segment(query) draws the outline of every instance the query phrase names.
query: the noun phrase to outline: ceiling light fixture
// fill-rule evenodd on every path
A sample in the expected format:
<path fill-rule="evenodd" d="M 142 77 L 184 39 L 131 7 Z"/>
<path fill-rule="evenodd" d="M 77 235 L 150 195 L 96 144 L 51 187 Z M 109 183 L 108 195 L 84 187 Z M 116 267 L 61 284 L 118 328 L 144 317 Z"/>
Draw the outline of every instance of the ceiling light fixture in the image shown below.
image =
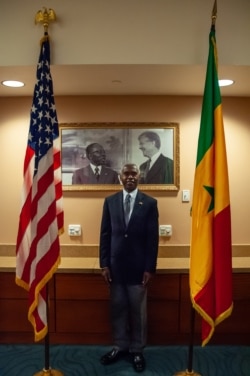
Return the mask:
<path fill-rule="evenodd" d="M 235 83 L 234 82 L 234 81 L 230 79 L 219 79 L 219 86 L 221 87 L 225 86 L 229 86 Z"/>
<path fill-rule="evenodd" d="M 8 87 L 14 87 L 12 88 L 23 87 L 24 85 L 24 83 L 20 81 L 12 80 L 4 80 L 6 81 L 2 81 L 1 84 Z"/>

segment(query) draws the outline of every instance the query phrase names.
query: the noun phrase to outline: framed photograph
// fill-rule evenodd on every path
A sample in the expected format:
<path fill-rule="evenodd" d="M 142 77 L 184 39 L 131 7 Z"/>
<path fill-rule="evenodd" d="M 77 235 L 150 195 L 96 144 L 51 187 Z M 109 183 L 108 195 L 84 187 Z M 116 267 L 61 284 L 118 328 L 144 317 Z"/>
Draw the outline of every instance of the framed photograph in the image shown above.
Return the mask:
<path fill-rule="evenodd" d="M 140 173 L 139 188 L 143 190 L 168 191 L 179 191 L 179 165 L 180 161 L 179 142 L 179 124 L 175 123 L 66 123 L 60 125 L 63 191 L 113 191 L 122 189 L 119 176 L 122 166 L 126 163 L 134 163 L 140 168 Z"/>

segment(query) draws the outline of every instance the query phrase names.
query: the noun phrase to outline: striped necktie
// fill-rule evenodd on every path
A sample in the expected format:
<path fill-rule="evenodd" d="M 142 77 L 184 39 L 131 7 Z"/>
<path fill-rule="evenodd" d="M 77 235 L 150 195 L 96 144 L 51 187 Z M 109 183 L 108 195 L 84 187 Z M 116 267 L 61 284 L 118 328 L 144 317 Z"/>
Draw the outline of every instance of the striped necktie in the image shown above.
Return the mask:
<path fill-rule="evenodd" d="M 99 170 L 99 169 L 97 166 L 95 169 L 95 175 L 97 180 L 99 180 L 100 175 Z"/>

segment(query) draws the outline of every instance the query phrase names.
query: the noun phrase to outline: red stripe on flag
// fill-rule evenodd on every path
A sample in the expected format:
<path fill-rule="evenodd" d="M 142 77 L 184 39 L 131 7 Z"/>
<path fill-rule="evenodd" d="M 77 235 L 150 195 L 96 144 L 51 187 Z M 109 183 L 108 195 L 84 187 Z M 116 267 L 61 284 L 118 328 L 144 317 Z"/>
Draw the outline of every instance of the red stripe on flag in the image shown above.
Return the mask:
<path fill-rule="evenodd" d="M 221 235 L 226 227 L 231 225 L 230 214 L 230 206 L 228 206 L 217 215 L 214 219 L 214 224 L 213 228 L 214 232 L 213 262 L 213 266 L 210 278 L 206 284 L 194 298 L 194 300 L 198 307 L 202 315 L 205 319 L 202 322 L 202 342 L 208 342 L 213 334 L 215 326 L 225 319 L 231 314 L 233 306 L 232 301 L 232 259 L 227 255 L 231 253 L 231 232 L 225 233 L 229 236 L 221 236 Z"/>
<path fill-rule="evenodd" d="M 61 162 L 59 146 L 59 132 L 54 100 L 52 79 L 50 73 L 50 57 L 49 40 L 45 37 L 42 43 L 39 61 L 37 67 L 37 82 L 35 86 L 31 115 L 28 141 L 24 163 L 24 178 L 22 196 L 22 207 L 20 215 L 16 251 L 17 258 L 16 277 L 16 283 L 29 290 L 29 304 L 28 317 L 34 328 L 36 342 L 46 335 L 48 329 L 47 316 L 47 290 L 46 285 L 57 269 L 60 259 L 59 233 L 63 232 L 62 184 L 61 177 Z"/>
<path fill-rule="evenodd" d="M 225 231 L 225 227 L 227 229 L 231 229 L 231 223 L 230 204 L 215 216 L 214 223 L 214 269 L 216 288 L 216 293 L 215 297 L 216 301 L 215 308 L 215 319 L 216 325 L 231 314 L 232 309 L 233 305 L 232 300 L 232 257 L 228 257 L 231 255 L 231 231 Z M 222 232 L 225 235 L 221 236 Z"/>

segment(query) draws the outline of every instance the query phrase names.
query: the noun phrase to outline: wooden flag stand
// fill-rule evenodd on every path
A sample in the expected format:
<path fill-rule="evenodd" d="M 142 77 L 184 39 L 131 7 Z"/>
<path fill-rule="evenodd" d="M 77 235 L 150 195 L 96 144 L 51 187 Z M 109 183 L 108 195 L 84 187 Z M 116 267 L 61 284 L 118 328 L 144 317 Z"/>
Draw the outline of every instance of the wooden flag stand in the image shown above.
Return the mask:
<path fill-rule="evenodd" d="M 45 349 L 45 365 L 42 371 L 38 371 L 40 372 L 34 374 L 34 376 L 64 376 L 62 372 L 58 370 L 52 369 L 50 366 L 50 352 L 49 329 L 47 334 L 46 334 L 44 343 Z M 42 23 L 44 27 L 44 34 L 48 34 L 48 29 L 49 23 L 56 20 L 56 15 L 53 9 L 49 9 L 43 8 L 43 10 L 39 10 L 36 14 L 35 19 L 35 23 Z M 46 285 L 46 306 L 47 324 L 49 327 L 49 311 L 48 307 L 49 303 L 48 282 Z"/>
<path fill-rule="evenodd" d="M 188 365 L 187 370 L 183 371 L 180 371 L 174 374 L 174 376 L 201 376 L 201 374 L 197 373 L 193 370 L 193 343 L 194 335 L 195 317 L 195 310 L 192 306 L 191 309 L 191 330 L 190 341 L 188 359 Z"/>

